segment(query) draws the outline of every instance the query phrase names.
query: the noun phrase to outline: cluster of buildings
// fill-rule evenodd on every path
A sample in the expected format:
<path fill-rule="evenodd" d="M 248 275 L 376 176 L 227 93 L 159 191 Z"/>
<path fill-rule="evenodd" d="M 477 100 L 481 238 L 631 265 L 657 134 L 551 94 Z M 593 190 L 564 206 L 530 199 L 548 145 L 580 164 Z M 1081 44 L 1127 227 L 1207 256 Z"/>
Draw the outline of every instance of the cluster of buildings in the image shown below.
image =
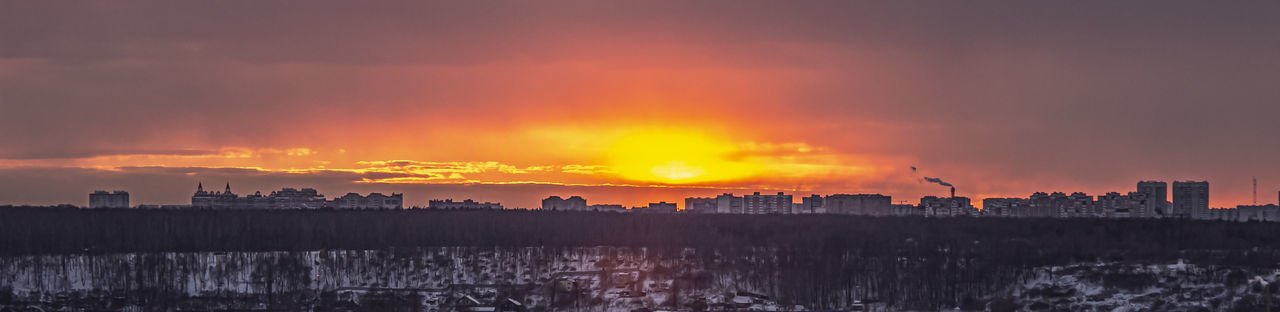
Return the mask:
<path fill-rule="evenodd" d="M 1114 192 L 1094 197 L 1081 192 L 1074 192 L 1069 195 L 1062 192 L 1047 193 L 1043 192 L 1034 193 L 1028 198 L 988 198 L 983 200 L 984 215 L 1003 217 L 1050 217 L 1061 218 L 1084 217 L 1125 218 L 1189 217 L 1189 214 L 1181 215 L 1173 213 L 1167 198 L 1168 183 L 1157 181 L 1142 181 L 1137 183 L 1136 190 L 1125 194 Z M 1187 209 L 1192 206 L 1191 202 L 1196 201 L 1207 210 L 1208 204 L 1208 182 L 1174 182 L 1175 189 L 1184 191 L 1183 196 L 1175 196 L 1177 203 Z M 1203 198 L 1192 195 L 1201 194 Z M 1203 187 L 1203 191 L 1195 191 Z"/>
<path fill-rule="evenodd" d="M 205 190 L 202 183 L 198 183 L 196 191 L 191 197 L 191 205 L 137 205 L 140 209 L 175 209 L 192 208 L 215 209 L 404 209 L 403 194 L 395 193 L 388 195 L 376 192 L 365 195 L 354 193 L 348 193 L 342 196 L 329 199 L 312 188 L 284 188 L 265 195 L 260 192 L 244 196 L 233 193 L 229 183 L 221 191 Z M 89 194 L 89 208 L 130 208 L 129 193 L 124 191 L 95 191 Z M 458 201 L 446 200 L 430 200 L 427 208 L 432 209 L 458 210 L 505 209 L 500 203 L 486 202 L 479 202 L 469 199 Z"/>
<path fill-rule="evenodd" d="M 756 191 L 753 195 L 735 196 L 731 193 L 727 193 L 714 197 L 701 198 L 693 197 L 686 199 L 686 211 L 692 213 L 720 213 L 743 214 L 785 214 L 796 213 L 792 195 L 787 195 L 782 192 L 775 194 L 762 194 Z"/>
<path fill-rule="evenodd" d="M 1166 182 L 1158 181 L 1142 181 L 1137 183 L 1136 190 L 1125 194 L 1114 192 L 1094 197 L 1078 192 L 1069 195 L 1059 192 L 1049 194 L 1041 192 L 1033 194 L 1028 198 L 988 198 L 983 201 L 983 215 L 1005 217 L 1054 217 L 1061 218 L 1084 217 L 1109 218 L 1173 218 L 1242 221 L 1280 221 L 1280 206 L 1272 204 L 1266 205 L 1240 205 L 1234 208 L 1223 208 L 1213 209 L 1209 208 L 1209 183 L 1204 181 L 1174 181 L 1171 190 Z"/>
<path fill-rule="evenodd" d="M 690 197 L 685 199 L 683 210 L 678 210 L 675 204 L 663 202 L 627 209 L 621 205 L 588 205 L 584 198 L 577 196 L 566 198 L 552 196 L 542 201 L 542 209 L 549 211 L 678 212 L 694 214 L 843 214 L 847 215 L 953 217 L 967 216 L 1065 218 L 1173 218 L 1242 221 L 1280 221 L 1280 205 L 1241 205 L 1234 208 L 1209 209 L 1209 183 L 1204 181 L 1174 181 L 1171 190 L 1168 183 L 1161 181 L 1139 181 L 1135 190 L 1125 193 L 1111 192 L 1093 197 L 1085 193 L 1037 192 L 1026 198 L 983 198 L 981 211 L 972 205 L 970 197 L 955 196 L 955 187 L 951 188 L 951 196 L 924 196 L 915 204 L 894 204 L 890 196 L 878 194 L 855 194 L 813 195 L 801 198 L 799 203 L 793 202 L 793 196 L 779 192 L 775 194 L 762 194 L 758 192 L 742 196 L 727 193 L 712 197 Z"/>
<path fill-rule="evenodd" d="M 773 194 L 763 194 L 756 192 L 749 195 L 737 196 L 727 193 L 714 197 L 691 197 L 685 199 L 685 210 L 678 210 L 677 203 L 659 202 L 629 209 L 622 205 L 612 204 L 600 204 L 588 205 L 583 197 L 573 196 L 566 199 L 556 196 L 552 196 L 542 201 L 542 209 L 548 211 L 648 212 L 663 213 L 673 213 L 679 211 L 686 213 L 713 214 L 793 214 L 826 213 L 877 215 L 886 216 L 895 214 L 889 196 L 877 194 L 860 194 L 852 195 L 842 194 L 823 196 L 815 195 L 803 198 L 800 204 L 793 203 L 793 196 L 780 192 Z"/>
<path fill-rule="evenodd" d="M 229 183 L 225 187 L 224 191 L 205 191 L 201 182 L 191 198 L 191 208 L 231 209 L 318 209 L 322 208 L 345 209 L 401 209 L 403 205 L 403 198 L 402 194 L 385 195 L 380 193 L 374 193 L 364 196 L 355 193 L 351 193 L 329 200 L 323 195 L 311 188 L 296 189 L 292 188 L 284 188 L 266 195 L 259 192 L 242 197 L 232 192 Z"/>
<path fill-rule="evenodd" d="M 430 209 L 461 210 L 472 210 L 493 209 L 500 210 L 504 209 L 500 203 L 482 202 L 478 202 L 468 199 L 458 202 L 456 202 L 451 199 L 447 199 L 443 200 L 430 200 L 428 207 Z"/>
<path fill-rule="evenodd" d="M 678 211 L 677 203 L 669 203 L 665 202 L 651 203 L 646 206 L 628 208 L 619 204 L 600 204 L 588 205 L 585 199 L 579 196 L 572 196 L 567 198 L 563 198 L 559 196 L 551 196 L 542 200 L 542 211 L 584 211 L 607 212 L 626 212 L 649 213 L 674 213 Z"/>
<path fill-rule="evenodd" d="M 621 205 L 587 205 L 586 200 L 576 195 L 566 200 L 556 195 L 543 200 L 543 210 L 556 211 L 639 212 L 673 213 L 678 212 L 696 214 L 835 214 L 881 216 L 978 216 L 978 209 L 971 205 L 969 198 L 954 196 L 954 189 L 952 197 L 927 196 L 921 199 L 921 205 L 894 205 L 890 196 L 879 194 L 855 194 L 813 195 L 801 198 L 801 203 L 794 203 L 794 196 L 780 192 L 773 194 L 762 194 L 758 192 L 749 195 L 737 196 L 731 193 L 722 194 L 715 197 L 695 197 L 685 198 L 684 210 L 678 210 L 676 204 L 667 202 L 651 203 L 646 207 L 634 207 L 629 210 Z"/>
<path fill-rule="evenodd" d="M 403 209 L 403 195 L 395 193 L 388 195 L 373 193 L 366 195 L 351 193 L 330 200 L 312 188 L 286 188 L 264 195 L 260 192 L 245 196 L 241 196 L 232 192 L 228 182 L 223 191 L 206 191 L 201 182 L 192 196 L 190 205 L 138 205 L 138 208 L 153 209 L 203 208 L 210 209 L 319 209 L 323 208 L 338 209 Z M 89 194 L 89 208 L 129 208 L 129 193 L 124 191 L 107 192 L 103 191 L 95 191 Z"/>
<path fill-rule="evenodd" d="M 969 216 L 1057 218 L 1172 218 L 1241 221 L 1280 221 L 1280 206 L 1275 204 L 1259 205 L 1240 205 L 1234 208 L 1209 209 L 1209 183 L 1204 181 L 1174 181 L 1171 189 L 1168 183 L 1161 181 L 1139 181 L 1134 190 L 1124 193 L 1114 192 L 1093 196 L 1080 192 L 1037 192 L 1026 198 L 987 198 L 982 200 L 982 210 L 975 208 L 968 197 L 956 196 L 952 186 L 950 196 L 924 196 L 915 204 L 894 204 L 890 196 L 879 194 L 852 194 L 814 195 L 803 197 L 796 203 L 792 195 L 781 192 L 770 194 L 755 193 L 741 196 L 726 193 L 713 197 L 686 197 L 683 210 L 676 203 L 660 202 L 630 208 L 617 204 L 590 204 L 581 196 L 567 197 L 551 196 L 541 201 L 543 211 L 582 211 L 650 213 L 729 214 L 841 214 L 846 215 L 952 217 Z M 191 198 L 191 205 L 140 205 L 141 208 L 277 209 L 403 209 L 403 194 L 372 193 L 365 195 L 350 193 L 330 200 L 312 188 L 286 188 L 263 195 L 260 191 L 244 197 L 233 193 L 228 182 L 223 191 L 206 191 L 201 183 Z M 124 191 L 93 191 L 89 196 L 89 208 L 130 208 L 129 193 Z M 430 200 L 427 208 L 451 210 L 500 210 L 505 208 L 497 202 Z"/>

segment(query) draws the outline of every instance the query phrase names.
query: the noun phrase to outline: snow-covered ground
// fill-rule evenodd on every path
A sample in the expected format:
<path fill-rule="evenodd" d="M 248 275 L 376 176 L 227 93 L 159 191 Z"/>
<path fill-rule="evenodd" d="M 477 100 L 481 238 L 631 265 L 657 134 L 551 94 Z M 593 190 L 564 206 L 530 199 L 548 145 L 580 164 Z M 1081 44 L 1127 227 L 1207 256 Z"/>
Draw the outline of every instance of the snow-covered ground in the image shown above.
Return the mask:
<path fill-rule="evenodd" d="M 460 296 L 471 295 L 486 305 L 512 297 L 527 307 L 548 306 L 555 295 L 559 306 L 586 306 L 622 311 L 673 304 L 671 268 L 679 266 L 680 255 L 656 256 L 644 249 L 599 247 L 559 249 L 537 248 L 433 248 L 399 252 L 377 251 L 351 251 L 191 253 L 32 256 L 0 258 L 0 293 L 0 308 L 5 304 L 22 305 L 76 301 L 94 301 L 100 305 L 112 298 L 126 297 L 124 304 L 148 304 L 137 297 L 155 296 L 157 290 L 163 297 L 198 298 L 230 308 L 256 308 L 279 303 L 282 297 L 296 305 L 324 304 L 322 294 L 333 293 L 343 303 L 354 304 L 363 296 L 413 297 L 429 309 L 451 306 Z M 555 291 L 551 289 L 560 280 L 570 282 L 569 289 Z M 720 277 L 717 281 L 745 285 L 753 283 L 737 283 L 732 275 Z M 699 297 L 703 291 L 687 289 L 680 294 Z M 654 272 L 655 266 L 663 266 L 665 272 Z M 624 296 L 623 291 L 644 294 Z M 613 277 L 621 273 L 627 277 L 621 279 Z"/>
<path fill-rule="evenodd" d="M 1176 263 L 1154 265 L 1097 263 L 1041 268 L 1027 278 L 1025 282 L 1011 287 L 1007 291 L 991 296 L 995 299 L 990 306 L 994 311 L 1255 311 L 1265 307 L 1267 290 L 1262 285 L 1280 279 L 1280 270 L 1253 270 L 1238 268 L 1186 264 L 1180 261 Z M 1274 303 L 1280 297 L 1272 294 Z"/>
<path fill-rule="evenodd" d="M 726 255 L 717 251 L 669 250 L 660 252 L 638 248 L 585 247 L 581 248 L 429 248 L 400 251 L 350 251 L 190 253 L 25 256 L 0 258 L 0 308 L 36 306 L 50 310 L 112 310 L 133 307 L 195 307 L 248 310 L 315 307 L 352 308 L 415 306 L 427 311 L 449 311 L 467 297 L 485 306 L 511 299 L 532 310 L 589 311 L 631 311 L 643 308 L 689 310 L 700 307 L 764 311 L 801 311 L 807 306 L 830 310 L 856 306 L 855 300 L 880 297 L 888 302 L 869 304 L 881 311 L 905 310 L 910 306 L 949 306 L 961 300 L 944 301 L 936 298 L 976 298 L 962 305 L 964 309 L 999 311 L 1190 311 L 1255 310 L 1265 304 L 1265 284 L 1280 280 L 1280 271 L 1177 263 L 1151 264 L 1092 263 L 991 272 L 968 272 L 962 267 L 948 271 L 930 271 L 922 259 L 892 258 L 888 268 L 851 256 L 832 267 L 782 270 L 785 258 L 773 249 Z M 799 290 L 832 294 L 802 302 L 787 297 L 804 295 Z M 988 278 L 984 287 L 970 277 L 987 275 L 1008 276 Z M 883 279 L 885 269 L 898 280 Z"/>

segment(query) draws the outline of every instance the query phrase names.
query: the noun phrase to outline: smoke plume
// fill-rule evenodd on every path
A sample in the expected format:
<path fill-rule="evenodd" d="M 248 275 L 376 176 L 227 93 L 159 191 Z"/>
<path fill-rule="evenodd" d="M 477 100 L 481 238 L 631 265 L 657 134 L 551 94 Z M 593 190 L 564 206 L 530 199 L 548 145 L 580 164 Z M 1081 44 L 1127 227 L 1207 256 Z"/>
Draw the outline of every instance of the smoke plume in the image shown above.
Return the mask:
<path fill-rule="evenodd" d="M 929 182 L 938 184 L 943 186 L 952 187 L 954 186 L 950 183 L 944 181 L 939 178 L 929 177 L 925 176 L 924 179 Z"/>

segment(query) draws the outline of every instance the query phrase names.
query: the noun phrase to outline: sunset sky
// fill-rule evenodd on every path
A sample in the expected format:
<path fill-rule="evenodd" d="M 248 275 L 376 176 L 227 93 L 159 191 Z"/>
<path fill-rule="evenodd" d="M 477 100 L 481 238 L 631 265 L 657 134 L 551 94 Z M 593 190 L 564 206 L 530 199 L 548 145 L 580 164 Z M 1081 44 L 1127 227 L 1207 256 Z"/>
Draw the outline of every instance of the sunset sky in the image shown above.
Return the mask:
<path fill-rule="evenodd" d="M 883 193 L 915 204 L 922 195 L 944 195 L 947 188 L 921 181 L 925 175 L 956 184 L 959 195 L 981 198 L 1028 195 L 1036 191 L 1129 192 L 1138 180 L 1209 180 L 1213 207 L 1250 203 L 1251 177 L 1258 177 L 1258 202 L 1275 203 L 1280 185 L 1280 1 L 1065 1 L 1060 3 L 960 1 L 598 1 L 426 2 L 124 1 L 80 2 L 0 1 L 0 204 L 87 204 L 87 192 L 97 189 L 130 191 L 133 204 L 188 204 L 198 181 L 218 189 L 228 182 L 240 195 L 289 187 L 314 187 L 331 198 L 350 192 L 403 192 L 408 206 L 436 198 L 500 201 L 508 207 L 534 207 L 547 195 L 583 195 L 589 204 L 616 203 L 630 206 L 697 195 L 783 191 L 796 194 Z"/>

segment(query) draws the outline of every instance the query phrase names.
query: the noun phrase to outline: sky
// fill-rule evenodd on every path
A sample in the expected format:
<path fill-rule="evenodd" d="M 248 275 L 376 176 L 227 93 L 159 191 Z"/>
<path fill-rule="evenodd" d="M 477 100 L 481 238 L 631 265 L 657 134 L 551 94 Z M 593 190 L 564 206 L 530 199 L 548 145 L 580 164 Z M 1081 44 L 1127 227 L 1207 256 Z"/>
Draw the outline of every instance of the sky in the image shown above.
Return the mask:
<path fill-rule="evenodd" d="M 1139 180 L 1208 180 L 1212 207 L 1251 203 L 1251 179 L 1257 177 L 1259 203 L 1276 203 L 1280 178 L 1280 1 L 1123 1 L 602 1 L 329 2 L 325 1 L 0 1 L 0 204 L 87 204 L 87 193 L 97 189 L 130 191 L 133 204 L 187 204 L 198 182 L 219 189 L 227 183 L 239 194 L 309 186 L 332 198 L 350 192 L 405 193 L 406 205 L 425 205 L 430 198 L 474 199 L 532 208 L 548 195 L 583 195 L 589 202 L 634 205 L 724 193 L 783 192 L 790 194 L 879 193 L 914 204 L 923 195 L 945 195 L 948 188 L 923 180 L 930 176 L 956 185 L 958 194 L 975 198 L 1025 196 L 1037 191 L 1130 192 Z"/>

